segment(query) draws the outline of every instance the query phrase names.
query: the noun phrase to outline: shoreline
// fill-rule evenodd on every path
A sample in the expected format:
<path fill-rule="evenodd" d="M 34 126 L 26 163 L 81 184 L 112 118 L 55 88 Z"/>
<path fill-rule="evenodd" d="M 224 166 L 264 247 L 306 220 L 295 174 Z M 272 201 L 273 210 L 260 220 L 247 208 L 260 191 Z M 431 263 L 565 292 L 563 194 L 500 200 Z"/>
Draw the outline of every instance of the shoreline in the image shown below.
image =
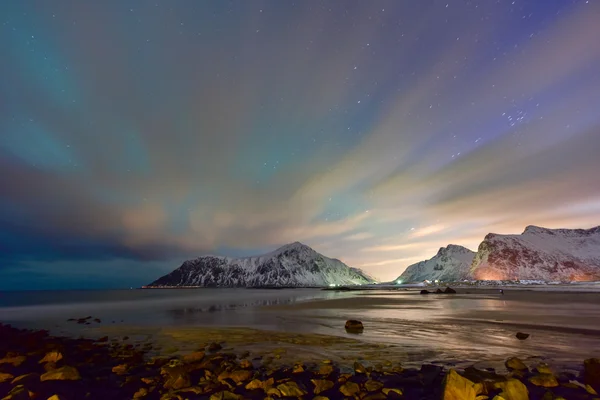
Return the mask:
<path fill-rule="evenodd" d="M 475 400 L 478 395 L 493 397 L 505 393 L 504 398 L 555 398 L 559 396 L 570 399 L 593 399 L 600 388 L 600 360 L 594 359 L 582 362 L 579 372 L 557 371 L 544 364 L 525 365 L 518 359 L 506 360 L 507 373 L 498 373 L 491 368 L 483 369 L 472 367 L 456 369 L 426 363 L 416 368 L 404 368 L 401 364 L 389 360 L 379 363 L 371 363 L 358 354 L 345 360 L 333 360 L 324 355 L 336 346 L 351 347 L 355 341 L 350 339 L 328 338 L 323 335 L 292 335 L 272 333 L 275 345 L 282 345 L 285 339 L 307 344 L 318 343 L 325 351 L 315 354 L 314 361 L 298 361 L 296 356 L 280 349 L 274 352 L 276 357 L 266 357 L 255 352 L 241 349 L 247 338 L 264 336 L 266 332 L 237 328 L 230 336 L 219 336 L 217 329 L 205 331 L 200 337 L 198 330 L 169 328 L 166 332 L 189 341 L 190 348 L 159 356 L 152 355 L 156 343 L 148 337 L 135 341 L 133 337 L 122 336 L 121 328 L 115 328 L 113 333 L 97 339 L 75 339 L 48 335 L 47 331 L 21 330 L 0 323 L 0 335 L 4 340 L 0 342 L 0 398 L 15 399 L 37 398 L 57 400 L 80 399 L 219 399 L 308 398 L 322 399 L 352 398 L 369 399 L 402 398 L 408 399 L 436 398 L 453 391 L 460 399 Z M 522 397 L 509 397 L 508 392 Z M 216 340 L 202 342 L 210 337 Z"/>

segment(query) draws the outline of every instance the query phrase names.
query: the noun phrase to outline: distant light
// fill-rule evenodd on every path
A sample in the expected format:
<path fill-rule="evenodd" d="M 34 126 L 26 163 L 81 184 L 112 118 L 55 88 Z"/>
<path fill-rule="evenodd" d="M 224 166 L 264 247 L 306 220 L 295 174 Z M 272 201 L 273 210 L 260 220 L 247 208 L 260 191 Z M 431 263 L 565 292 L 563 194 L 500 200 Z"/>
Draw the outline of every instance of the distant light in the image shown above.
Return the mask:
<path fill-rule="evenodd" d="M 402 284 L 402 279 L 401 281 L 400 279 L 396 281 L 396 284 Z"/>
<path fill-rule="evenodd" d="M 333 283 L 332 283 L 328 285 L 331 287 L 335 287 L 337 285 Z"/>
<path fill-rule="evenodd" d="M 438 281 L 436 278 L 435 283 L 439 283 L 439 279 Z"/>

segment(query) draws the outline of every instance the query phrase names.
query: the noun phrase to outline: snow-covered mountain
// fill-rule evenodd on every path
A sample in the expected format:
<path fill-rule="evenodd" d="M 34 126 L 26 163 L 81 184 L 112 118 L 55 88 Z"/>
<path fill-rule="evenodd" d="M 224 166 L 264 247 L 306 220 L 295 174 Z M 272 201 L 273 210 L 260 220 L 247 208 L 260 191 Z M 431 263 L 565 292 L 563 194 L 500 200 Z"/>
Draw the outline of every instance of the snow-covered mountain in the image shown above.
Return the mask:
<path fill-rule="evenodd" d="M 583 281 L 600 280 L 600 226 L 589 229 L 548 229 L 529 225 L 521 235 L 510 235 L 488 234 L 480 245 L 471 267 L 471 274 L 474 279 L 483 280 L 526 280 L 530 279 L 550 281 Z"/>
<path fill-rule="evenodd" d="M 272 252 L 263 255 L 243 258 L 234 258 L 218 256 L 204 256 L 196 259 L 185 261 L 179 268 L 151 283 L 149 287 L 172 286 L 229 287 L 291 286 L 298 287 L 338 285 L 347 285 L 372 283 L 373 279 L 359 269 L 349 267 L 339 260 L 325 257 L 306 245 L 296 242 L 284 246 Z"/>
<path fill-rule="evenodd" d="M 437 280 L 449 282 L 458 281 L 467 279 L 470 271 L 471 264 L 476 253 L 462 246 L 451 244 L 444 248 L 440 248 L 438 252 L 433 258 L 411 265 L 397 278 L 396 282 L 408 283 L 421 282 L 425 280 L 433 281 Z"/>

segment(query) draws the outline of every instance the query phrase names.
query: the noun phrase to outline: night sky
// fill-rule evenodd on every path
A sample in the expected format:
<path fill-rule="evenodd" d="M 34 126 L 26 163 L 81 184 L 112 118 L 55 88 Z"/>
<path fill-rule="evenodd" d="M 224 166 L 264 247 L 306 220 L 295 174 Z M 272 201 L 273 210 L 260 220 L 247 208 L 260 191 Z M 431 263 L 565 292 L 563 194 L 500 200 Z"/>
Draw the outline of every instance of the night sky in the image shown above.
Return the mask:
<path fill-rule="evenodd" d="M 529 224 L 555 228 L 587 228 L 600 224 L 600 0 L 577 0 L 235 1 L 35 1 L 5 0 L 0 3 L 0 289 L 140 286 L 179 266 L 184 259 L 209 253 L 236 256 L 258 254 L 297 240 L 387 281 L 395 278 L 410 264 L 429 257 L 451 242 L 475 249 L 487 232 L 520 233 Z"/>

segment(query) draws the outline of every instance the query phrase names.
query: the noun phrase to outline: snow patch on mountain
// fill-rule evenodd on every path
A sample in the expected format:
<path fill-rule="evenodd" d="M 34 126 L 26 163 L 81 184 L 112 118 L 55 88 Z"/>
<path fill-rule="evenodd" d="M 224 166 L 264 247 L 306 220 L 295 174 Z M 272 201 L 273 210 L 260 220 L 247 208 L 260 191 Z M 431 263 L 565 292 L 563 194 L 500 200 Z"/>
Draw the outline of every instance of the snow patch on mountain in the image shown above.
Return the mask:
<path fill-rule="evenodd" d="M 471 264 L 476 253 L 462 246 L 452 245 L 440 248 L 437 254 L 430 259 L 411 265 L 397 278 L 396 282 L 408 283 L 421 282 L 425 280 L 433 281 L 438 280 L 448 282 L 452 282 L 467 279 L 470 271 Z"/>
<path fill-rule="evenodd" d="M 263 255 L 239 258 L 235 258 L 219 256 L 205 256 L 186 261 L 177 269 L 148 285 L 152 287 L 170 286 L 229 287 L 258 287 L 265 286 L 288 287 L 321 287 L 333 284 L 338 285 L 351 285 L 372 283 L 373 279 L 359 269 L 349 267 L 339 260 L 326 257 L 307 246 L 299 242 L 295 242 L 281 247 L 274 251 Z"/>
<path fill-rule="evenodd" d="M 571 281 L 587 281 L 600 280 L 600 226 L 589 229 L 551 229 L 535 226 L 527 226 L 523 233 L 519 235 L 501 235 L 492 233 L 488 234 L 480 245 L 471 267 L 471 274 L 474 279 L 483 280 L 537 280 L 566 282 Z"/>

